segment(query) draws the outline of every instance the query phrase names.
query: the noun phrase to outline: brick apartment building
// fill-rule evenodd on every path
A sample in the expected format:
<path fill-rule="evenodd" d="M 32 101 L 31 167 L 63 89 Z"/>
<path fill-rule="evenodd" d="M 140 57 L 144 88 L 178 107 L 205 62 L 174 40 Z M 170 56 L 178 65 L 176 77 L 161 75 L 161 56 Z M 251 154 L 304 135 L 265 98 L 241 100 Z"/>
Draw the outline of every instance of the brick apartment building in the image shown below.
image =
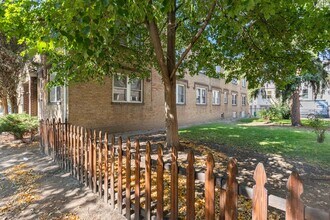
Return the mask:
<path fill-rule="evenodd" d="M 138 130 L 163 129 L 165 125 L 164 120 L 164 91 L 162 82 L 158 73 L 153 71 L 149 78 L 131 80 L 126 77 L 119 77 L 107 78 L 103 84 L 94 82 L 84 83 L 79 83 L 65 87 L 54 87 L 50 91 L 40 90 L 39 95 L 39 118 L 50 118 L 54 117 L 63 119 L 67 118 L 69 123 L 90 128 L 94 128 L 107 130 L 111 132 L 120 132 Z M 226 84 L 224 79 L 216 79 L 207 77 L 206 75 L 201 74 L 193 77 L 187 75 L 184 79 L 177 80 L 177 107 L 179 126 L 207 122 L 225 118 L 229 119 L 234 118 L 245 117 L 249 110 L 247 98 L 247 84 L 245 80 L 234 80 L 230 83 Z M 38 88 L 44 88 L 46 81 L 41 79 L 38 83 Z"/>

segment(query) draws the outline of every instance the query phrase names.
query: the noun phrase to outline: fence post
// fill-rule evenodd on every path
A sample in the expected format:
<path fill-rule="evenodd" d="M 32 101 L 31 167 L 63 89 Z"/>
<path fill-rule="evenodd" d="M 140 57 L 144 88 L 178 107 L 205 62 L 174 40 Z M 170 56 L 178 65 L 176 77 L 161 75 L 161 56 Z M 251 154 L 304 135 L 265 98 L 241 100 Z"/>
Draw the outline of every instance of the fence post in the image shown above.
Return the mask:
<path fill-rule="evenodd" d="M 264 186 L 267 181 L 267 178 L 266 173 L 264 167 L 262 163 L 259 163 L 256 168 L 253 177 L 256 183 L 253 187 L 253 196 L 252 203 L 253 201 L 252 215 L 252 219 L 255 220 L 266 220 L 267 218 L 267 210 L 268 206 L 267 201 L 267 191 Z"/>
<path fill-rule="evenodd" d="M 164 201 L 163 202 L 164 196 L 164 170 L 163 151 L 163 146 L 160 144 L 158 144 L 158 150 L 157 148 L 158 153 L 157 164 L 157 219 L 163 219 Z"/>
<path fill-rule="evenodd" d="M 126 147 L 126 191 L 125 195 L 126 203 L 126 219 L 130 220 L 131 218 L 130 212 L 131 208 L 131 201 L 130 197 L 131 189 L 130 185 L 131 183 L 131 145 L 130 138 L 127 138 Z"/>
<path fill-rule="evenodd" d="M 145 192 L 146 196 L 145 207 L 145 212 L 146 214 L 145 219 L 150 220 L 151 218 L 151 145 L 149 141 L 148 141 L 146 145 L 146 149 L 145 168 Z M 160 191 L 157 191 L 157 195 L 159 192 Z M 158 182 L 157 183 L 158 185 Z"/>
<path fill-rule="evenodd" d="M 89 141 L 90 137 L 88 132 L 86 128 L 85 130 L 84 133 L 84 176 L 85 186 L 88 186 L 89 179 L 88 178 L 88 149 Z"/>
<path fill-rule="evenodd" d="M 170 186 L 171 192 L 171 215 L 170 219 L 173 220 L 178 219 L 178 163 L 177 161 L 178 157 L 178 153 L 176 148 L 174 147 L 172 147 L 172 151 L 171 156 L 172 160 L 171 165 L 171 182 Z"/>
<path fill-rule="evenodd" d="M 69 148 L 68 143 L 69 145 L 68 136 L 68 126 L 67 119 L 65 119 L 64 129 L 65 145 L 65 170 L 67 171 L 69 170 L 68 166 Z"/>
<path fill-rule="evenodd" d="M 56 152 L 57 154 L 56 147 L 56 127 L 55 118 L 53 118 L 52 123 L 52 156 L 54 161 L 56 161 Z"/>
<path fill-rule="evenodd" d="M 83 183 L 84 181 L 84 155 L 85 151 L 84 153 L 85 137 L 85 130 L 82 126 L 81 128 L 80 137 L 80 156 L 79 154 L 80 160 L 80 170 L 79 168 L 80 183 Z"/>
<path fill-rule="evenodd" d="M 77 129 L 77 135 L 76 139 L 77 137 L 76 148 L 76 177 L 78 180 L 79 182 L 81 179 L 80 172 L 81 160 L 80 162 L 81 156 L 80 158 L 81 150 L 81 127 L 78 126 Z"/>
<path fill-rule="evenodd" d="M 206 163 L 205 183 L 205 218 L 207 219 L 214 220 L 215 218 L 215 197 L 214 199 L 215 191 L 215 181 L 213 171 L 215 165 L 214 164 L 214 159 L 212 154 L 210 153 L 208 153 Z"/>
<path fill-rule="evenodd" d="M 220 211 L 219 220 L 225 220 L 225 211 L 226 195 L 226 190 L 225 190 L 220 187 L 220 203 L 219 201 L 220 205 Z"/>
<path fill-rule="evenodd" d="M 97 137 L 96 130 L 94 129 L 93 133 L 93 137 L 92 154 L 92 172 L 93 188 L 93 193 L 96 193 L 97 191 L 97 160 L 97 150 L 96 152 L 97 146 L 97 140 L 96 142 Z"/>
<path fill-rule="evenodd" d="M 57 136 L 58 154 L 57 158 L 59 166 L 62 167 L 62 143 L 61 128 L 61 122 L 60 117 L 57 122 Z"/>
<path fill-rule="evenodd" d="M 122 152 L 123 154 L 122 145 L 122 139 L 123 138 L 119 137 L 118 142 L 118 207 L 119 213 L 122 213 L 122 199 L 123 195 L 122 188 Z"/>
<path fill-rule="evenodd" d="M 286 201 L 286 220 L 304 220 L 304 206 L 300 198 L 300 197 L 303 192 L 303 185 L 298 173 L 294 171 L 293 171 L 290 176 L 287 183 L 287 187 L 289 192 Z"/>
<path fill-rule="evenodd" d="M 108 134 L 109 133 L 105 132 L 104 137 L 104 161 L 105 165 L 104 182 L 104 200 L 107 204 L 109 195 L 108 186 L 108 149 L 109 151 L 108 144 Z"/>
<path fill-rule="evenodd" d="M 73 125 L 70 125 L 69 138 L 69 155 L 70 153 L 69 160 L 69 170 L 72 176 L 73 176 Z"/>
<path fill-rule="evenodd" d="M 93 171 L 92 162 L 92 158 L 93 160 L 92 153 L 92 131 L 90 128 L 88 131 L 88 185 L 90 189 L 93 189 L 92 182 L 93 182 L 92 179 L 92 169 Z"/>
<path fill-rule="evenodd" d="M 227 168 L 228 179 L 227 180 L 226 196 L 225 213 L 225 219 L 228 220 L 232 220 L 237 219 L 237 204 L 238 196 L 237 198 L 238 192 L 238 184 L 236 179 L 238 172 L 237 163 L 236 159 L 232 158 L 229 161 Z"/>
<path fill-rule="evenodd" d="M 39 122 L 39 135 L 40 137 L 39 144 L 42 152 L 44 153 L 44 149 L 43 140 L 44 140 L 43 133 L 43 120 L 42 118 Z"/>
<path fill-rule="evenodd" d="M 139 140 L 135 140 L 135 148 L 136 152 L 135 159 L 135 208 L 135 219 L 138 220 L 140 219 L 140 162 L 141 158 L 140 151 L 140 145 Z"/>
<path fill-rule="evenodd" d="M 99 131 L 99 142 L 98 147 L 99 145 L 98 154 L 98 167 L 99 171 L 98 175 L 100 175 L 98 177 L 99 181 L 98 179 L 99 184 L 98 185 L 99 197 L 102 198 L 102 185 L 103 181 L 102 174 L 102 146 L 103 146 L 102 141 L 102 131 Z"/>
<path fill-rule="evenodd" d="M 112 209 L 116 208 L 115 207 L 115 177 L 114 179 L 115 173 L 114 175 L 115 171 L 115 137 L 116 136 L 112 135 L 111 144 L 110 162 L 111 175 L 110 180 L 110 187 L 111 205 Z"/>
<path fill-rule="evenodd" d="M 187 212 L 186 219 L 189 219 L 194 220 L 195 218 L 195 177 L 194 158 L 194 154 L 192 150 L 190 150 L 187 157 L 188 164 L 187 169 L 187 175 L 186 179 L 187 193 L 186 197 L 187 201 L 186 200 Z"/>

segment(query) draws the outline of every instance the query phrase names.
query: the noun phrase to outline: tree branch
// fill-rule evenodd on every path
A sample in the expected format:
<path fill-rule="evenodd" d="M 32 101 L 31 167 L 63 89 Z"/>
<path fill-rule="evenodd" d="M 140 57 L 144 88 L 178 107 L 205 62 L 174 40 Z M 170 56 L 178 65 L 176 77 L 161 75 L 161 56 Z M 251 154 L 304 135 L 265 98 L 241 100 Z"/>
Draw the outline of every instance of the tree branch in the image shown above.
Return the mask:
<path fill-rule="evenodd" d="M 194 45 L 200 37 L 203 32 L 209 23 L 212 17 L 212 15 L 216 6 L 216 0 L 214 0 L 206 18 L 202 26 L 196 34 L 191 40 L 191 41 L 181 56 L 170 76 L 171 79 L 176 73 L 176 72 L 181 64 L 188 54 Z"/>
<path fill-rule="evenodd" d="M 152 45 L 153 45 L 155 52 L 157 61 L 159 65 L 161 72 L 161 73 L 163 80 L 169 82 L 169 78 L 167 72 L 167 68 L 166 64 L 163 50 L 160 37 L 159 34 L 159 30 L 157 25 L 154 19 L 150 20 L 150 22 L 147 18 L 146 21 L 147 28 L 149 31 L 150 36 Z"/>

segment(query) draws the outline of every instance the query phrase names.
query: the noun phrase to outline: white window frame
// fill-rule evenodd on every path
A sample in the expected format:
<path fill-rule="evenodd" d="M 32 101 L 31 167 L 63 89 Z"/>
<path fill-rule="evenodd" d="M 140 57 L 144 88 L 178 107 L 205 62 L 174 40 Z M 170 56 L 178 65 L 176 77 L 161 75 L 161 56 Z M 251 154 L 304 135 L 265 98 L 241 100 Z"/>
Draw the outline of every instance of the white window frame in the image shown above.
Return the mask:
<path fill-rule="evenodd" d="M 176 104 L 185 104 L 186 102 L 186 86 L 183 84 L 176 84 Z M 182 87 L 183 89 L 183 102 L 180 102 L 179 99 L 179 95 L 178 90 L 179 92 L 179 87 Z"/>
<path fill-rule="evenodd" d="M 237 105 L 237 93 L 232 93 L 232 105 L 235 106 Z"/>
<path fill-rule="evenodd" d="M 246 95 L 242 95 L 242 105 L 245 106 L 246 104 Z"/>
<path fill-rule="evenodd" d="M 53 103 L 51 104 L 57 103 L 61 101 L 61 87 L 59 86 L 54 86 L 49 89 L 48 97 L 49 101 L 49 103 Z M 50 78 L 49 78 L 50 80 L 48 81 L 51 81 L 55 79 L 56 73 L 52 73 L 51 75 L 50 73 Z M 54 93 L 54 99 L 51 99 L 51 93 Z"/>
<path fill-rule="evenodd" d="M 308 88 L 304 88 L 300 91 L 302 91 L 301 98 L 304 99 L 308 99 L 308 97 L 309 93 Z M 304 94 L 304 91 L 306 91 L 308 92 Z"/>
<path fill-rule="evenodd" d="M 271 99 L 272 97 L 272 91 L 271 90 L 267 90 L 266 93 L 266 97 L 267 99 Z"/>
<path fill-rule="evenodd" d="M 218 90 L 212 90 L 212 104 L 215 105 L 220 105 L 221 100 L 220 91 Z"/>
<path fill-rule="evenodd" d="M 196 90 L 196 104 L 199 105 L 206 105 L 207 103 L 207 92 L 205 88 L 197 87 Z M 203 102 L 203 92 L 204 90 L 205 98 L 205 102 Z M 199 102 L 198 100 L 199 98 Z"/>
<path fill-rule="evenodd" d="M 228 92 L 226 91 L 224 91 L 224 104 L 228 104 Z"/>
<path fill-rule="evenodd" d="M 242 87 L 244 87 L 245 89 L 246 85 L 246 78 L 243 78 L 241 79 Z"/>
<path fill-rule="evenodd" d="M 126 95 L 126 99 L 130 98 L 128 99 L 130 100 L 123 100 L 125 101 L 120 100 L 116 100 L 115 97 L 115 92 L 114 94 L 115 86 L 115 81 L 114 76 L 112 80 L 112 102 L 119 103 L 142 103 L 143 101 L 143 90 L 144 92 L 143 84 L 144 84 L 142 79 L 138 79 L 141 81 L 141 90 L 140 88 L 141 94 L 141 100 L 139 101 L 132 101 L 131 98 L 131 85 L 129 76 L 123 76 L 126 77 L 126 90 L 127 94 Z"/>

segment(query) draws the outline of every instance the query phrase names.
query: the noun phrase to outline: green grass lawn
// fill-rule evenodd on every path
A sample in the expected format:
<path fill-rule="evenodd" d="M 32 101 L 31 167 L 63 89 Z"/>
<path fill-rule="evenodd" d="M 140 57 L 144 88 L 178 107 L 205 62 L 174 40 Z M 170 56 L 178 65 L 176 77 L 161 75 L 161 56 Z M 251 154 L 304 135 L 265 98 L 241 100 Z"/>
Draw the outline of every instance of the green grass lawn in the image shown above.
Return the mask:
<path fill-rule="evenodd" d="M 328 168 L 330 167 L 330 132 L 327 130 L 325 141 L 321 144 L 316 142 L 316 135 L 312 130 L 304 128 L 283 127 L 269 126 L 254 126 L 246 122 L 238 122 L 229 124 L 221 123 L 209 124 L 191 127 L 180 130 L 180 137 L 187 140 L 221 144 L 231 147 L 244 148 L 266 153 L 274 153 L 279 154 L 285 157 L 289 157 L 297 159 L 302 159 L 306 162 Z"/>

